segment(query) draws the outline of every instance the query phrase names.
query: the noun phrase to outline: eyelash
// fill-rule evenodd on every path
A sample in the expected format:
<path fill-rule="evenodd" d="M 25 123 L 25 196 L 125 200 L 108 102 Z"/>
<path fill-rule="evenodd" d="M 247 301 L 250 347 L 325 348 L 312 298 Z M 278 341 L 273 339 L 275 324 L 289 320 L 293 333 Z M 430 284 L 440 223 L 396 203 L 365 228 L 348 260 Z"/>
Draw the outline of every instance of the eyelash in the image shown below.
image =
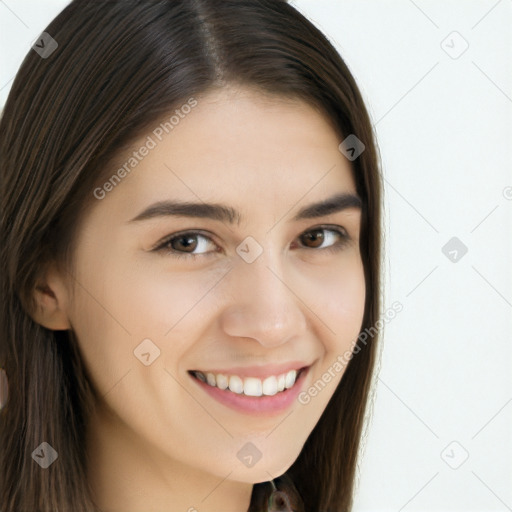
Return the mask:
<path fill-rule="evenodd" d="M 178 259 L 180 258 L 187 257 L 194 260 L 198 257 L 203 256 L 207 257 L 219 251 L 210 251 L 206 253 L 195 254 L 176 250 L 168 247 L 174 240 L 190 235 L 195 236 L 200 236 L 210 240 L 211 242 L 215 243 L 211 237 L 202 232 L 193 230 L 179 233 L 166 238 L 163 242 L 158 244 L 152 251 L 161 253 Z M 302 247 L 307 250 L 316 250 L 329 253 L 334 253 L 343 249 L 350 241 L 350 237 L 344 229 L 340 227 L 326 226 L 319 226 L 304 232 L 301 236 L 316 231 L 330 231 L 335 233 L 340 236 L 341 241 L 324 248 Z"/>

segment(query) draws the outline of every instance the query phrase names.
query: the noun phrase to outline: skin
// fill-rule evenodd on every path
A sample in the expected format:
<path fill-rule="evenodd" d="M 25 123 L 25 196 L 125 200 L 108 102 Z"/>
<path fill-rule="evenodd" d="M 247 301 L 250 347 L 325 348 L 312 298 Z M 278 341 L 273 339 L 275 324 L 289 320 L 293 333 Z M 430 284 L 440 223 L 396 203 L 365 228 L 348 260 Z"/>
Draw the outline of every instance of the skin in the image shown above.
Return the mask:
<path fill-rule="evenodd" d="M 298 360 L 313 362 L 302 389 L 308 389 L 351 346 L 359 333 L 364 313 L 365 281 L 359 246 L 361 212 L 356 207 L 315 219 L 291 221 L 298 209 L 341 192 L 356 193 L 350 163 L 337 148 L 342 140 L 325 117 L 306 103 L 264 96 L 250 89 L 229 87 L 198 98 L 198 104 L 103 200 L 97 200 L 79 227 L 73 280 L 51 268 L 36 295 L 39 305 L 35 320 L 51 329 L 73 329 L 99 398 L 88 429 L 89 479 L 98 505 L 106 512 L 193 512 L 238 512 L 248 509 L 253 483 L 268 481 L 284 473 L 294 462 L 343 376 L 341 370 L 306 406 L 295 402 L 284 414 L 256 417 L 234 411 L 210 398 L 188 375 L 187 370 L 271 363 Z M 134 223 L 127 222 L 152 203 L 169 199 L 223 203 L 241 211 L 240 225 L 205 219 L 168 216 Z M 184 258 L 150 250 L 170 235 L 187 230 L 201 230 L 212 239 L 197 237 L 194 260 L 178 242 Z M 327 228 L 323 245 L 299 238 L 323 223 L 347 229 L 349 241 L 335 253 L 322 249 L 340 242 L 338 234 Z M 160 349 L 160 356 L 147 367 L 134 356 L 133 350 L 147 337 Z M 235 250 L 250 235 L 263 249 L 262 255 L 248 265 Z M 258 447 L 263 457 L 249 469 L 237 457 L 237 452 L 249 441 Z M 119 166 L 145 141 L 149 131 L 124 155 L 119 155 Z"/>

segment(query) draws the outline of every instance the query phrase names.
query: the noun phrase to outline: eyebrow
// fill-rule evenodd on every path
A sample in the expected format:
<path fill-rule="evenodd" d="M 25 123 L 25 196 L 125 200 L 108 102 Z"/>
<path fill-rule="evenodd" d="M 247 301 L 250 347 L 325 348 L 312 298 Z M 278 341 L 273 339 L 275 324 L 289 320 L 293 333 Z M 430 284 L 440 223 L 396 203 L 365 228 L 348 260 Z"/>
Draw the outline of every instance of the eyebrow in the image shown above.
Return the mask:
<path fill-rule="evenodd" d="M 138 222 L 159 217 L 172 216 L 181 216 L 199 218 L 207 218 L 218 221 L 234 224 L 235 222 L 239 224 L 242 218 L 241 214 L 233 208 L 226 205 L 215 203 L 196 203 L 165 200 L 152 204 L 137 215 L 128 222 Z M 292 220 L 297 221 L 308 219 L 312 219 L 343 211 L 347 209 L 362 209 L 362 202 L 359 196 L 349 193 L 341 193 L 322 201 L 305 206 L 298 212 Z"/>

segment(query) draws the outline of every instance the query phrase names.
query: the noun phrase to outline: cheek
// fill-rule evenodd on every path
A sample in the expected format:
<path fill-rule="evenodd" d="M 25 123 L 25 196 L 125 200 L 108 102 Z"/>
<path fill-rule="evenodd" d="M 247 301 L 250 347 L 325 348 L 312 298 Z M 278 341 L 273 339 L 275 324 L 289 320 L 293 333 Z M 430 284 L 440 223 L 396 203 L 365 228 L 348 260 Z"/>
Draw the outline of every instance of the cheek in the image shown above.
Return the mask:
<path fill-rule="evenodd" d="M 164 346 L 172 341 L 173 353 L 179 353 L 182 340 L 184 344 L 190 336 L 175 336 L 184 329 L 193 327 L 200 328 L 205 307 L 215 295 L 214 285 L 223 277 L 224 272 L 215 271 L 209 272 L 190 271 L 186 272 L 166 271 L 160 268 L 152 272 L 142 269 L 133 279 L 133 287 L 136 291 L 129 300 L 125 300 L 122 314 L 131 319 L 132 331 L 143 337 L 149 337 L 153 336 L 163 342 Z"/>
<path fill-rule="evenodd" d="M 129 380 L 138 379 L 150 381 L 148 368 L 138 360 L 137 350 L 139 346 L 144 348 L 138 356 L 149 351 L 157 366 L 164 366 L 173 370 L 190 340 L 190 336 L 174 336 L 175 331 L 184 325 L 189 325 L 187 314 L 194 314 L 194 308 L 211 285 L 208 279 L 191 279 L 181 275 L 152 270 L 143 265 L 135 264 L 120 254 L 114 255 L 114 251 L 99 248 L 82 259 L 76 278 L 75 300 L 70 313 L 72 325 L 77 335 L 81 352 L 86 366 L 90 371 L 95 386 L 103 395 L 130 370 Z M 155 345 L 147 344 L 148 338 Z"/>
<path fill-rule="evenodd" d="M 349 337 L 351 341 L 358 336 L 361 326 L 364 314 L 366 293 L 365 288 L 365 280 L 362 262 L 359 261 L 352 266 L 340 275 L 340 280 L 337 295 L 337 301 L 333 301 L 333 311 L 331 312 L 337 320 L 335 331 L 343 334 L 343 338 Z"/>
<path fill-rule="evenodd" d="M 305 277 L 306 281 L 304 289 L 308 290 L 304 296 L 308 298 L 306 302 L 313 312 L 319 329 L 316 334 L 323 344 L 326 352 L 333 352 L 342 353 L 354 342 L 360 331 L 364 314 L 366 296 L 364 270 L 362 262 L 359 258 L 349 256 L 340 260 L 339 264 L 329 266 L 319 271 L 314 269 Z"/>

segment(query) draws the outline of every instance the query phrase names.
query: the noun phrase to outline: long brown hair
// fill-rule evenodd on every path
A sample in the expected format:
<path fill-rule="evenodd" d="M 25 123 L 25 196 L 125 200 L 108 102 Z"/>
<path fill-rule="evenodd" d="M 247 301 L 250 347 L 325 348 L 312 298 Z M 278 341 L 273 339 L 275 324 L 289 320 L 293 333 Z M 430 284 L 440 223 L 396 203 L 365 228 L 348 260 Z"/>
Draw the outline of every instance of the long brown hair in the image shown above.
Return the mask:
<path fill-rule="evenodd" d="M 353 76 L 330 42 L 314 25 L 284 0 L 196 0 L 96 1 L 74 0 L 44 29 L 59 45 L 45 58 L 32 48 L 25 58 L 14 81 L 0 121 L 2 198 L 0 266 L 3 274 L 1 288 L 0 363 L 9 378 L 9 399 L 0 413 L 0 506 L 2 512 L 98 512 L 86 480 L 84 435 L 93 397 L 73 331 L 51 331 L 34 322 L 30 314 L 36 306 L 32 297 L 47 264 L 54 262 L 62 269 L 72 271 L 75 238 L 82 215 L 93 200 L 93 184 L 104 181 L 110 159 L 151 125 L 187 100 L 230 83 L 246 85 L 271 95 L 300 99 L 321 110 L 342 139 L 353 133 L 366 145 L 362 154 L 351 163 L 357 191 L 363 203 L 360 249 L 366 281 L 366 304 L 361 330 L 374 326 L 378 318 L 380 305 L 381 212 L 381 178 L 371 121 Z M 351 510 L 359 446 L 376 355 L 376 335 L 363 344 L 350 362 L 338 387 L 294 464 L 275 483 L 290 496 L 295 510 L 340 512 Z M 30 455 L 44 440 L 57 449 L 59 461 L 42 472 Z M 271 489 L 267 482 L 254 485 L 249 512 L 265 511 Z"/>

